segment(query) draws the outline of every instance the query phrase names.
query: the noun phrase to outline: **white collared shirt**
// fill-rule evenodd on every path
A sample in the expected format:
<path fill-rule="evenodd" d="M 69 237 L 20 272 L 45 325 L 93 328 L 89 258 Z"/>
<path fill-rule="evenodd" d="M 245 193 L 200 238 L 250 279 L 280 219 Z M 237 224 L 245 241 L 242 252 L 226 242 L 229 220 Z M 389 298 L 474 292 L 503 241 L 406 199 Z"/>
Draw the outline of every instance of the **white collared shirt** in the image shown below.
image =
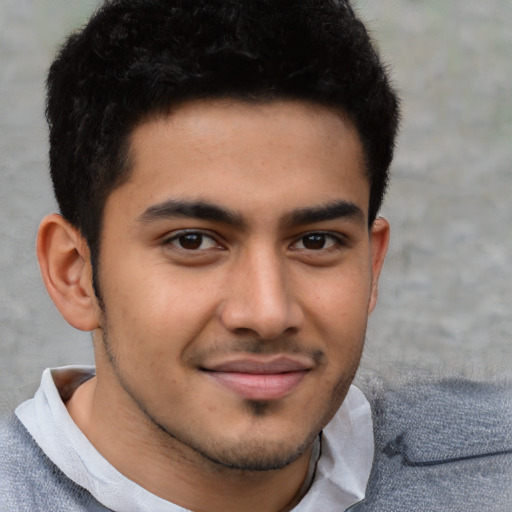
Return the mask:
<path fill-rule="evenodd" d="M 73 481 L 90 492 L 99 502 L 115 512 L 190 512 L 149 492 L 117 471 L 94 447 L 73 421 L 64 404 L 52 376 L 52 370 L 48 369 L 43 372 L 41 384 L 34 397 L 21 404 L 16 410 L 16 415 L 48 457 L 55 464 Z M 321 448 L 309 489 L 292 512 L 339 512 L 363 499 L 373 460 L 374 446 L 370 406 L 362 392 L 352 384 L 341 407 L 323 431 Z M 66 371 L 76 369 L 82 376 L 84 371 L 94 372 L 94 367 L 65 367 Z"/>

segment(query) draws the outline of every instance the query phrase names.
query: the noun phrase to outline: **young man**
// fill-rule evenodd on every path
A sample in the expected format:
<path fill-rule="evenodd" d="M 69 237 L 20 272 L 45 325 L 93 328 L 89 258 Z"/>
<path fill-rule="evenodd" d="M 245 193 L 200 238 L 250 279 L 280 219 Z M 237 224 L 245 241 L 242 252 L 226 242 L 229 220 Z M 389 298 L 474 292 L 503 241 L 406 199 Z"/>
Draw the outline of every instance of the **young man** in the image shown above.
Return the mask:
<path fill-rule="evenodd" d="M 378 282 L 389 238 L 389 223 L 377 216 L 385 190 L 398 121 L 397 99 L 365 29 L 347 2 L 330 0 L 310 2 L 282 0 L 114 0 L 105 3 L 83 30 L 69 38 L 49 71 L 47 113 L 50 126 L 50 167 L 61 214 L 45 217 L 39 229 L 37 251 L 44 283 L 57 308 L 72 326 L 93 333 L 96 367 L 46 370 L 35 398 L 21 405 L 3 437 L 7 455 L 2 464 L 2 499 L 8 510 L 223 511 L 333 511 L 378 506 L 395 499 L 380 465 L 375 465 L 369 492 L 365 492 L 375 454 L 369 401 L 351 384 L 360 359 L 368 315 L 376 305 Z M 400 431 L 377 439 L 376 462 L 385 452 L 388 461 L 412 465 Z M 412 510 L 407 497 L 399 506 Z"/>

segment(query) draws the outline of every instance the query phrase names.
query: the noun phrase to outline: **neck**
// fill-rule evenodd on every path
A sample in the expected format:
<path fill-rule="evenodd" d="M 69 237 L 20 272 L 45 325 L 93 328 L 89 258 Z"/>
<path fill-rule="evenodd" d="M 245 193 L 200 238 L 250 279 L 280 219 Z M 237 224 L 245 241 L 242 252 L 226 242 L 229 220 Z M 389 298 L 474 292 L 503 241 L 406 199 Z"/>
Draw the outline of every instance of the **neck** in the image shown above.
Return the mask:
<path fill-rule="evenodd" d="M 80 386 L 67 403 L 68 410 L 73 420 L 99 452 L 121 473 L 153 494 L 185 508 L 199 512 L 227 512 L 243 510 L 249 512 L 275 512 L 287 510 L 294 504 L 297 495 L 307 475 L 311 453 L 311 447 L 294 461 L 282 469 L 263 471 L 251 471 L 226 468 L 207 459 L 154 425 L 127 395 L 112 389 L 112 383 L 108 381 L 108 389 L 103 389 L 100 372 L 98 377 L 91 379 Z M 118 397 L 115 401 L 110 400 L 112 396 Z"/>

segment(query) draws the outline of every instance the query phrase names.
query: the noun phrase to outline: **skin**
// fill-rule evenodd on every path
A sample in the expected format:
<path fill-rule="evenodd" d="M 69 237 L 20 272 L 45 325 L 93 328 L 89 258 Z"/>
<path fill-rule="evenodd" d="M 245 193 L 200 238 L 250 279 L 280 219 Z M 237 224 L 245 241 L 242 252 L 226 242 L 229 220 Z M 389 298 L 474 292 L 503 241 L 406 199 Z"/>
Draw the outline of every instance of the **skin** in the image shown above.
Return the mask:
<path fill-rule="evenodd" d="M 319 105 L 288 101 L 251 105 L 231 100 L 186 103 L 171 114 L 142 123 L 131 136 L 131 178 L 109 195 L 105 206 L 98 274 L 104 309 L 100 308 L 93 292 L 87 245 L 73 227 L 56 214 L 45 218 L 39 231 L 38 254 L 45 283 L 61 314 L 75 327 L 93 331 L 97 376 L 79 387 L 66 405 L 73 419 L 97 449 L 123 474 L 163 498 L 195 511 L 277 511 L 289 508 L 306 475 L 312 442 L 341 405 L 359 363 L 368 317 L 377 300 L 377 285 L 388 242 L 389 225 L 379 218 L 368 228 L 369 188 L 359 136 L 349 120 Z M 284 364 L 287 376 L 275 370 Z"/>

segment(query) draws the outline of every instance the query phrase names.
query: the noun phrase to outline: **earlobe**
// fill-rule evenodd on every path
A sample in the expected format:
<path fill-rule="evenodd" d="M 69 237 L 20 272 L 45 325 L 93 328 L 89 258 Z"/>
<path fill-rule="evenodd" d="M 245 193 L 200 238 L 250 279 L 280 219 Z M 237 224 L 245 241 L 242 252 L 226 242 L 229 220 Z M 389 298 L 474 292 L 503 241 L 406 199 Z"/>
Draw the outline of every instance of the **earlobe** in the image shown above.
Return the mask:
<path fill-rule="evenodd" d="M 380 275 L 387 251 L 389 242 L 390 232 L 390 227 L 388 221 L 380 216 L 374 222 L 372 226 L 370 235 L 371 249 L 372 283 L 369 305 L 369 314 L 373 311 L 377 303 L 378 297 L 378 286 Z"/>
<path fill-rule="evenodd" d="M 98 327 L 98 307 L 92 284 L 92 268 L 87 244 L 77 229 L 58 214 L 52 214 L 45 217 L 39 227 L 36 246 L 37 256 L 42 277 L 46 288 L 55 305 L 67 322 L 77 329 L 84 331 L 92 331 Z"/>

